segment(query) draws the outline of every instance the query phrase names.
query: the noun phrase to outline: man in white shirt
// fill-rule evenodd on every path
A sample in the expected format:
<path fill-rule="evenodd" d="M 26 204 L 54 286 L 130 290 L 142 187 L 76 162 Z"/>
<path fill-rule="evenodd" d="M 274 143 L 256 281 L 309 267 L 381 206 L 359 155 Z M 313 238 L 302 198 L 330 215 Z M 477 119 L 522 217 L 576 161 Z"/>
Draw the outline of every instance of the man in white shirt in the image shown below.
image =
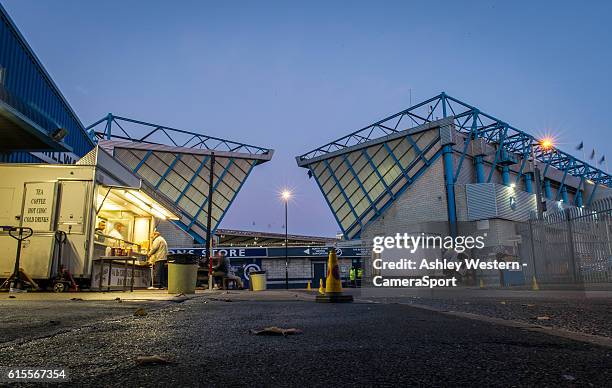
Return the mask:
<path fill-rule="evenodd" d="M 148 289 L 159 289 L 165 287 L 167 282 L 167 272 L 165 267 L 167 259 L 168 246 L 166 241 L 157 230 L 151 235 L 152 243 L 148 255 L 148 261 L 153 265 L 153 285 Z"/>
<path fill-rule="evenodd" d="M 111 238 L 105 238 L 104 240 L 107 244 L 106 252 L 106 256 L 110 256 L 113 248 L 121 247 L 121 241 L 125 240 L 124 234 L 126 229 L 124 224 L 119 222 L 115 222 L 112 230 L 107 235 Z"/>
<path fill-rule="evenodd" d="M 125 225 L 119 222 L 115 222 L 113 228 L 109 233 L 109 236 L 113 238 L 111 241 L 112 246 L 116 247 L 120 245 L 118 240 L 125 240 Z"/>

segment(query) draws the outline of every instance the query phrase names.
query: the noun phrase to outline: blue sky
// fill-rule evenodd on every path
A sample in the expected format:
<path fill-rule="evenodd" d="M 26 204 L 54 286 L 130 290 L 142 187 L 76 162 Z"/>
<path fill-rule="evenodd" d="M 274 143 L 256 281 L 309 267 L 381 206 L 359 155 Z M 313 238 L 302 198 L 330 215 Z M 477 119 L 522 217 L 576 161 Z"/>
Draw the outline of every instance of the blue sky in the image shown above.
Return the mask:
<path fill-rule="evenodd" d="M 536 136 L 548 131 L 556 135 L 561 149 L 575 153 L 574 146 L 582 140 L 587 148 L 612 157 L 612 105 L 610 101 L 612 58 L 612 2 L 516 1 L 379 1 L 284 1 L 280 2 L 254 1 L 85 1 L 0 0 L 86 126 L 108 112 L 276 149 L 274 160 L 256 168 L 223 221 L 222 227 L 281 232 L 284 211 L 276 193 L 287 184 L 297 193 L 290 207 L 289 232 L 333 236 L 339 229 L 318 188 L 296 164 L 294 157 L 409 106 L 411 96 L 414 103 L 444 91 Z"/>

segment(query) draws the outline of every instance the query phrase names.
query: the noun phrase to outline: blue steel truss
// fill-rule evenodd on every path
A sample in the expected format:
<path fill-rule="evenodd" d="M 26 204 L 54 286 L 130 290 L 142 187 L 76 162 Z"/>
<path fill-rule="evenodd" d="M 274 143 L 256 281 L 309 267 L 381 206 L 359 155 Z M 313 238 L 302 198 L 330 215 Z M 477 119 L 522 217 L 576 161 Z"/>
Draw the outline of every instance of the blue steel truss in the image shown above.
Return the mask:
<path fill-rule="evenodd" d="M 105 147 L 113 148 L 114 156 L 158 191 L 166 196 L 177 205 L 181 212 L 182 218 L 173 222 L 184 230 L 199 243 L 205 243 L 207 231 L 208 190 L 211 160 L 211 154 L 215 155 L 211 220 L 211 233 L 215 231 L 254 167 L 271 159 L 273 150 L 164 126 L 126 118 L 110 114 L 87 128 L 93 138 Z"/>
<path fill-rule="evenodd" d="M 429 130 L 420 133 L 406 134 L 389 139 L 385 142 L 365 145 L 364 148 L 348 151 L 326 159 L 312 161 L 308 165 L 310 175 L 314 177 L 346 239 L 358 238 L 365 227 L 376 219 L 417 179 L 421 176 L 434 161 L 442 155 L 442 150 L 439 146 L 439 132 Z"/>
<path fill-rule="evenodd" d="M 317 164 L 359 150 L 377 174 L 380 181 L 385 183 L 369 155 L 366 148 L 375 140 L 396 135 L 404 131 L 445 118 L 451 118 L 457 131 L 466 135 L 463 143 L 458 145 L 461 154 L 455 171 L 450 170 L 447 175 L 454 184 L 457 180 L 462 166 L 468 154 L 470 143 L 476 139 L 481 139 L 494 146 L 495 152 L 490 171 L 485 180 L 490 183 L 497 166 L 503 166 L 507 161 L 520 155 L 521 161 L 516 180 L 518 181 L 524 173 L 526 161 L 533 157 L 544 166 L 544 178 L 550 167 L 560 170 L 563 174 L 557 196 L 558 200 L 564 188 L 568 174 L 580 179 L 579 188 L 586 180 L 595 184 L 589 203 L 598 185 L 612 186 L 612 176 L 605 172 L 553 146 L 546 145 L 543 141 L 502 121 L 442 92 L 436 96 L 358 130 L 297 157 L 298 165 L 309 169 L 309 174 L 315 178 L 346 237 L 351 238 L 351 230 L 362 224 L 360 217 L 348 228 L 343 227 L 325 192 L 313 167 Z M 428 164 L 433 161 L 426 159 L 417 145 L 413 145 L 420 158 Z M 402 172 L 409 182 L 415 180 L 402 168 Z M 387 205 L 374 207 L 377 214 L 384 210 Z M 387 141 L 382 141 L 392 158 L 394 154 L 388 148 Z M 368 197 L 371 207 L 377 202 Z M 385 191 L 390 193 L 390 187 L 385 184 Z M 341 190 L 345 189 L 335 180 Z M 411 136 L 405 137 L 411 142 Z M 396 158 L 396 165 L 400 165 Z M 352 175 L 357 175 L 351 170 Z"/>
<path fill-rule="evenodd" d="M 214 151 L 239 152 L 257 155 L 262 155 L 270 153 L 270 149 L 260 147 L 210 136 L 199 133 L 164 126 L 114 115 L 110 112 L 106 117 L 102 118 L 86 128 L 92 138 L 103 139 L 109 140 L 114 139 L 131 141 L 139 143 L 158 144 L 168 145 L 176 147 L 203 149 Z M 134 132 L 125 129 L 125 124 L 135 124 L 140 127 L 138 132 L 140 136 L 133 136 Z M 104 122 L 104 126 L 102 130 L 97 130 Z"/>
<path fill-rule="evenodd" d="M 482 138 L 488 142 L 496 145 L 497 151 L 492 170 L 497 166 L 504 154 L 517 154 L 523 156 L 523 161 L 534 154 L 537 160 L 544 164 L 546 170 L 552 167 L 583 180 L 589 180 L 596 183 L 612 187 L 612 176 L 605 172 L 555 147 L 545 147 L 541 139 L 537 138 L 471 106 L 442 92 L 436 96 L 343 137 L 304 154 L 299 157 L 300 165 L 306 165 L 309 160 L 381 137 L 395 133 L 440 119 L 452 116 L 457 130 L 468 135 L 463 146 L 462 156 L 455 174 L 456 179 L 468 149 L 469 144 L 473 139 Z"/>

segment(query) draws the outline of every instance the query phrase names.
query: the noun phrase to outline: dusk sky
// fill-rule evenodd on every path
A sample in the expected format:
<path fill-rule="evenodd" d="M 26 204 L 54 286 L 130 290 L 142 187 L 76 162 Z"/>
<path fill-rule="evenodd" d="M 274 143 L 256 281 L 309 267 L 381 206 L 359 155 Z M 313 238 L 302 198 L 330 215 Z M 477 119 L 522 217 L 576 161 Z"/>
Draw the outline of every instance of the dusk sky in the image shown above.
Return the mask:
<path fill-rule="evenodd" d="M 612 58 L 612 2 L 514 1 L 417 1 L 411 2 L 269 1 L 82 1 L 0 0 L 85 125 L 110 113 L 275 149 L 274 160 L 255 168 L 220 227 L 277 232 L 283 231 L 284 215 L 278 192 L 287 185 L 296 193 L 289 207 L 289 233 L 333 236 L 339 229 L 317 185 L 295 161 L 295 157 L 409 106 L 443 91 L 534 135 L 553 133 L 561 149 L 576 154 L 574 147 L 583 140 L 588 154 L 595 148 L 598 159 L 605 154 L 612 158 L 612 106 L 610 102 Z"/>

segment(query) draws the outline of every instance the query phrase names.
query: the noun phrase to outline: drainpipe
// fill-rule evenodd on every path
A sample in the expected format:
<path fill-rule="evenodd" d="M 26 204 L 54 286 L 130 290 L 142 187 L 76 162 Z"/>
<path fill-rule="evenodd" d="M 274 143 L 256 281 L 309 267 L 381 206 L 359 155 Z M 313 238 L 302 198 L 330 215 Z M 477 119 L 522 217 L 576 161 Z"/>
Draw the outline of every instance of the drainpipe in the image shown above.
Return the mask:
<path fill-rule="evenodd" d="M 549 179 L 544 179 L 544 183 L 545 195 L 546 199 L 552 199 L 552 191 L 550 181 Z"/>
<path fill-rule="evenodd" d="M 525 184 L 525 188 L 526 192 L 531 193 L 533 193 L 532 180 L 532 173 L 526 173 L 524 176 Z"/>
<path fill-rule="evenodd" d="M 581 190 L 577 190 L 576 194 L 575 201 L 577 207 L 582 207 L 583 205 L 583 199 L 582 192 Z"/>
<path fill-rule="evenodd" d="M 483 156 L 479 155 L 475 157 L 475 163 L 476 173 L 477 183 L 484 183 L 485 181 L 485 176 L 484 167 Z"/>
<path fill-rule="evenodd" d="M 561 197 L 563 201 L 565 204 L 569 204 L 568 195 L 567 189 L 565 185 L 564 185 L 561 190 Z"/>
<path fill-rule="evenodd" d="M 510 186 L 510 178 L 509 167 L 505 165 L 502 169 L 502 174 L 503 184 L 507 186 Z"/>
<path fill-rule="evenodd" d="M 451 236 L 455 237 L 457 233 L 457 224 L 455 202 L 454 184 L 453 161 L 453 155 L 452 144 L 446 144 L 443 148 L 443 160 L 445 176 L 447 200 L 448 216 Z"/>

